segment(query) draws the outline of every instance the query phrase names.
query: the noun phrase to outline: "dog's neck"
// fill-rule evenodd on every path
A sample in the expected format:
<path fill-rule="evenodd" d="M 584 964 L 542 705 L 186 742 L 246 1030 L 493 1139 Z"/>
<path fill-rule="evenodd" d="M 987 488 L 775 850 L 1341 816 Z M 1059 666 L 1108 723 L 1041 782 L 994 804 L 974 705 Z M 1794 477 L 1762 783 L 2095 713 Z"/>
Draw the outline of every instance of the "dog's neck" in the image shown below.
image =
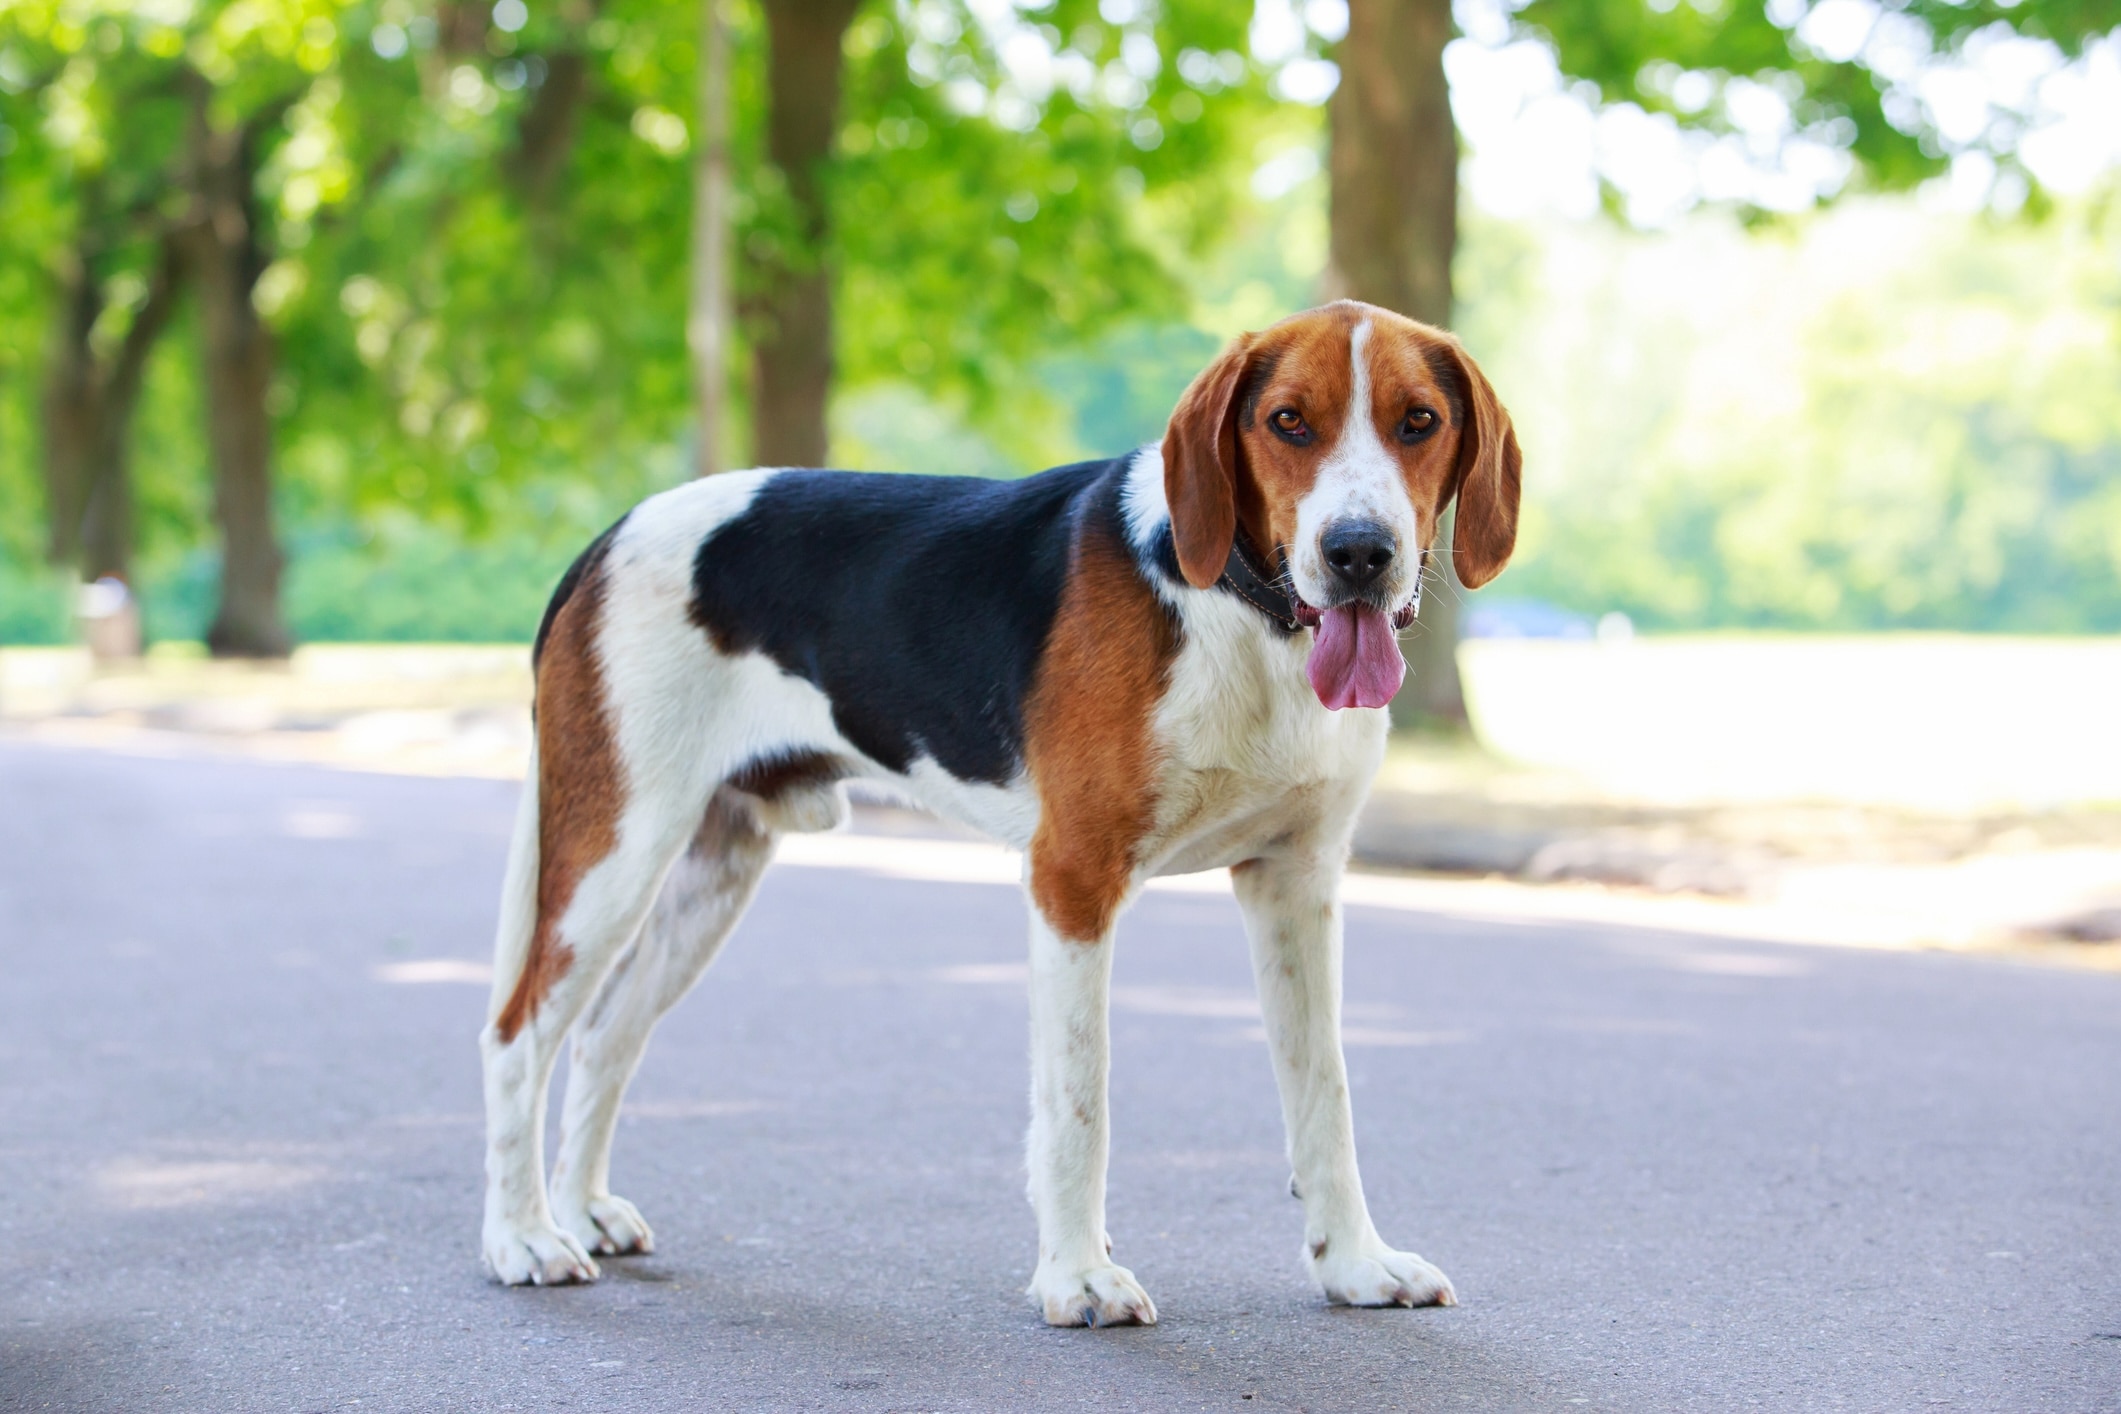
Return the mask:
<path fill-rule="evenodd" d="M 1237 531 L 1218 586 L 1228 590 L 1260 612 L 1284 632 L 1293 635 L 1303 628 L 1297 617 L 1294 601 L 1285 589 L 1286 571 L 1280 564 L 1270 566 L 1240 526 Z"/>

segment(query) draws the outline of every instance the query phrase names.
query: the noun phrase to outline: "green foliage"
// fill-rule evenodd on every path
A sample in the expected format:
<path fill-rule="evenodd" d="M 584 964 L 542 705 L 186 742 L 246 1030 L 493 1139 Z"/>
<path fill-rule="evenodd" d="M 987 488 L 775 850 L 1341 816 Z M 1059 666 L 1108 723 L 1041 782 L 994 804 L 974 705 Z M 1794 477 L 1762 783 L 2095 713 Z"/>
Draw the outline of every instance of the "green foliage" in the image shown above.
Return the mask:
<path fill-rule="evenodd" d="M 1852 155 L 1872 186 L 1901 189 L 1941 170 L 1947 155 L 1899 73 L 1889 77 L 1868 66 L 1864 52 L 1845 58 L 1820 53 L 1793 32 L 1812 6 L 1787 0 L 1700 0 L 1691 4 L 1660 0 L 1533 0 L 1516 11 L 1517 24 L 1553 44 L 1562 72 L 1595 86 L 1602 103 L 1628 102 L 1709 132 L 1733 130 L 1723 98 L 1733 77 L 1762 84 L 1788 100 L 1797 132 Z M 1975 35 L 1993 29 L 2051 41 L 2072 56 L 2121 25 L 2121 7 L 2112 0 L 1890 0 L 1873 18 L 1873 34 L 1889 39 L 1905 64 L 1917 56 L 1958 54 Z M 2015 130 L 2006 125 L 1980 141 L 2013 166 Z M 1679 83 L 1685 74 L 1708 78 L 1708 86 Z"/>
<path fill-rule="evenodd" d="M 1763 240 L 1706 216 L 1671 236 L 1644 237 L 1580 229 L 1554 230 L 1514 284 L 1487 297 L 1538 315 L 1498 321 L 1512 332 L 1482 350 L 1518 416 L 1527 452 L 1529 498 L 1520 556 L 1500 592 L 1541 597 L 1593 614 L 1618 607 L 1649 627 L 1932 628 L 2084 633 L 2121 631 L 2121 222 L 2114 206 L 2066 210 L 2039 228 L 1925 216 L 1903 204 L 1869 200 L 1801 224 L 1784 239 Z"/>
<path fill-rule="evenodd" d="M 43 498 L 36 470 L 38 440 L 35 380 L 43 332 L 41 325 L 42 287 L 35 271 L 15 261 L 0 261 L 0 565 L 31 563 L 39 556 L 45 533 L 38 509 Z M 6 168 L 0 165 L 0 204 L 7 203 Z"/>
<path fill-rule="evenodd" d="M 554 583 L 579 551 L 581 542 L 558 543 L 525 533 L 494 536 L 471 544 L 430 527 L 404 526 L 359 543 L 345 537 L 299 545 L 288 589 L 288 613 L 294 630 L 304 641 L 378 641 L 521 642 L 533 636 Z"/>
<path fill-rule="evenodd" d="M 414 86 L 420 44 L 393 65 L 366 53 L 346 59 L 346 92 L 401 105 L 395 146 L 348 160 L 376 174 L 357 210 L 290 262 L 293 296 L 278 310 L 290 410 L 283 443 L 298 515 L 348 507 L 364 518 L 402 507 L 475 536 L 522 524 L 529 488 L 562 481 L 590 485 L 605 504 L 681 476 L 691 423 L 683 332 L 696 5 L 617 0 L 586 25 L 547 12 L 487 51 L 459 55 Z M 841 141 L 826 182 L 837 234 L 839 372 L 847 397 L 907 382 L 1017 468 L 1067 442 L 1063 419 L 1033 373 L 1042 361 L 1126 323 L 1183 314 L 1176 262 L 1213 239 L 1241 172 L 1229 161 L 1267 109 L 1257 76 L 1226 58 L 1243 45 L 1243 15 L 1201 2 L 1170 7 L 1157 28 L 1113 26 L 1074 0 L 1039 16 L 1044 35 L 1100 77 L 1081 95 L 1062 85 L 1032 103 L 998 63 L 991 33 L 959 5 L 869 8 L 849 32 Z M 795 242 L 780 175 L 762 160 L 761 22 L 740 6 L 733 36 L 738 305 L 745 310 L 754 266 L 781 261 Z M 531 60 L 553 73 L 567 52 L 586 55 L 591 75 L 564 184 L 537 201 L 523 189 L 520 146 L 546 91 L 523 77 Z M 1112 96 L 1125 31 L 1155 41 L 1164 57 L 1152 82 Z M 742 423 L 745 324 L 732 353 L 734 415 Z M 1210 63 L 1176 63 L 1181 32 Z M 855 434 L 840 450 L 856 458 L 880 444 Z"/>
<path fill-rule="evenodd" d="M 290 541 L 289 616 L 300 638 L 521 637 L 572 552 L 631 502 L 686 475 L 692 426 L 684 338 L 698 0 L 533 4 L 520 31 L 503 31 L 480 0 L 0 0 L 0 639 L 51 640 L 67 633 L 65 586 L 43 570 L 36 401 L 57 270 L 87 249 L 110 312 L 95 337 L 120 340 L 138 307 L 157 231 L 183 216 L 181 74 L 209 79 L 218 122 L 251 124 L 263 158 L 257 206 L 272 257 L 257 294 L 277 341 L 278 505 Z M 1532 461 L 1525 555 L 1505 586 L 1591 610 L 1624 607 L 1648 624 L 2121 629 L 2121 444 L 2114 219 L 2068 210 L 2035 229 L 1963 225 L 1940 237 L 1899 207 L 1868 207 L 1757 232 L 1697 221 L 1683 240 L 1475 226 L 1460 255 L 1461 327 L 1517 409 Z M 834 218 L 839 378 L 832 447 L 844 464 L 1005 474 L 1153 440 L 1178 392 L 1223 340 L 1313 299 L 1325 249 L 1321 178 L 1272 203 L 1244 190 L 1257 161 L 1321 143 L 1319 112 L 1271 103 L 1245 43 L 1250 6 L 1207 0 L 1134 6 L 1063 0 L 1007 14 L 966 0 L 871 0 L 850 29 L 839 142 L 823 181 Z M 1870 70 L 1805 50 L 1762 4 L 1531 1 L 1517 19 L 1555 42 L 1564 72 L 1695 127 L 1730 126 L 1722 104 L 1682 105 L 1675 74 L 1753 79 L 1790 96 L 1798 130 L 1853 153 L 1873 187 L 1902 187 L 1937 168 L 1942 149 Z M 209 613 L 215 573 L 192 317 L 181 311 L 152 364 L 136 435 L 142 591 L 154 635 L 196 635 Z M 741 460 L 757 268 L 800 254 L 782 176 L 763 161 L 763 25 L 754 5 L 731 5 L 738 306 L 727 453 Z M 2111 0 L 1913 0 L 1894 11 L 1946 53 L 1998 21 L 2073 49 L 2118 19 Z"/>
<path fill-rule="evenodd" d="M 0 328 L 0 479 L 7 564 L 34 563 L 36 349 L 51 313 L 52 272 L 86 242 L 104 249 L 98 275 L 119 337 L 137 304 L 156 232 L 184 218 L 181 82 L 194 71 L 213 83 L 216 122 L 249 126 L 262 157 L 258 212 L 273 258 L 256 291 L 279 348 L 274 390 L 280 514 L 297 554 L 289 590 L 294 621 L 336 634 L 354 620 L 303 606 L 307 556 L 337 557 L 334 584 L 355 582 L 343 536 L 401 535 L 406 516 L 473 543 L 591 534 L 623 505 L 684 475 L 691 420 L 683 333 L 698 5 L 691 0 L 611 0 L 600 7 L 535 6 L 519 32 L 502 30 L 484 4 L 428 0 L 207 0 L 188 6 L 19 0 L 0 8 Z M 1034 372 L 1120 326 L 1184 314 L 1175 264 L 1213 239 L 1242 171 L 1229 161 L 1266 111 L 1261 78 L 1241 60 L 1245 15 L 1210 0 L 1175 0 L 1156 17 L 1109 23 L 1088 0 L 1062 0 L 1027 20 L 1080 81 L 1027 91 L 1000 52 L 1013 33 L 952 0 L 870 7 L 849 34 L 841 146 L 825 179 L 837 227 L 842 383 L 853 400 L 917 381 L 922 403 L 970 437 L 990 470 L 1017 470 L 1072 440 L 1066 417 Z M 191 632 L 213 571 L 190 322 L 181 318 L 155 359 L 138 429 L 142 588 L 153 632 Z M 762 21 L 753 6 L 732 6 L 739 308 L 758 264 L 791 239 L 782 177 L 762 160 Z M 733 350 L 732 451 L 743 442 L 745 326 Z M 586 75 L 578 89 L 559 81 L 571 63 Z"/>
<path fill-rule="evenodd" d="M 72 637 L 71 586 L 65 576 L 43 569 L 33 561 L 10 554 L 0 557 L 0 646 L 15 645 L 43 646 L 66 643 Z"/>

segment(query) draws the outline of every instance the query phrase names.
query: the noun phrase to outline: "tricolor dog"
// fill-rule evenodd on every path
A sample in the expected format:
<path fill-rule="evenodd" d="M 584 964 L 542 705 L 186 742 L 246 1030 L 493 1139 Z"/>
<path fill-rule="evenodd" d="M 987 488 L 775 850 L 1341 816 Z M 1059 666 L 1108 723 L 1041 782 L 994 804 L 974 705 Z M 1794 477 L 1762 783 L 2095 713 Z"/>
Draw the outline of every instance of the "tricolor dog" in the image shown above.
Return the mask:
<path fill-rule="evenodd" d="M 1053 1325 L 1154 1323 L 1155 1304 L 1113 1253 L 1105 1227 L 1107 1004 L 1115 919 L 1146 879 L 1228 867 L 1247 929 L 1305 1224 L 1302 1256 L 1329 1301 L 1363 1306 L 1453 1304 L 1445 1274 L 1381 1239 L 1359 1181 L 1340 1035 L 1342 925 L 1338 893 L 1354 820 L 1386 745 L 1387 705 L 1405 674 L 1394 631 L 1410 622 L 1445 507 L 1458 498 L 1451 552 L 1463 583 L 1478 587 L 1500 572 L 1514 547 L 1521 462 L 1509 416 L 1455 338 L 1379 308 L 1342 301 L 1238 339 L 1184 392 L 1160 447 L 1011 481 L 768 469 L 695 481 L 646 500 L 589 547 L 560 584 L 538 636 L 535 746 L 505 882 L 484 1059 L 488 1138 L 483 1258 L 502 1283 L 593 1281 L 594 1257 L 650 1251 L 650 1226 L 607 1182 L 615 1118 L 655 1022 L 699 979 L 747 905 L 783 831 L 825 830 L 844 818 L 840 781 L 870 777 L 1023 851 L 1030 920 L 1031 1117 L 1027 1157 L 1039 1252 L 1028 1294 Z M 544 1099 L 560 1044 L 574 1036 L 561 1142 L 549 1189 L 542 1169 Z"/>

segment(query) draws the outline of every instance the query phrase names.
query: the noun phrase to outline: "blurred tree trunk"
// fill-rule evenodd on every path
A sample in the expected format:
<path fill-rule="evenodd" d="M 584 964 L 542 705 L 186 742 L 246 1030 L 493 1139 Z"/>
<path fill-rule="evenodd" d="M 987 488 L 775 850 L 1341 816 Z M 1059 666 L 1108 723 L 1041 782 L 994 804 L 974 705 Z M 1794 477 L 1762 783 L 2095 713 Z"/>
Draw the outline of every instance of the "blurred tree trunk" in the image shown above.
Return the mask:
<path fill-rule="evenodd" d="M 443 61 L 455 61 L 483 54 L 490 23 L 491 5 L 482 0 L 437 0 L 432 15 L 435 27 L 435 51 Z"/>
<path fill-rule="evenodd" d="M 42 459 L 48 518 L 47 554 L 54 564 L 73 564 L 81 554 L 83 516 L 93 475 L 95 430 L 103 420 L 101 381 L 91 343 L 91 333 L 102 312 L 102 292 L 86 253 L 76 249 L 66 257 L 53 307 L 54 319 L 41 396 Z"/>
<path fill-rule="evenodd" d="M 1396 310 L 1424 322 L 1448 328 L 1453 314 L 1451 273 L 1457 230 L 1458 148 L 1441 55 L 1454 30 L 1450 0 L 1350 0 L 1348 31 L 1337 51 L 1341 80 L 1329 104 L 1330 247 L 1329 292 Z M 1413 679 L 1394 704 L 1395 718 L 1461 727 L 1467 718 L 1455 656 L 1462 594 L 1447 555 L 1435 555 L 1418 625 L 1407 642 Z"/>
<path fill-rule="evenodd" d="M 726 336 L 728 325 L 727 233 L 729 226 L 730 161 L 729 155 L 728 36 L 719 0 L 701 0 L 698 112 L 690 259 L 691 284 L 686 337 L 691 359 L 696 421 L 694 475 L 707 476 L 719 471 L 726 384 Z"/>
<path fill-rule="evenodd" d="M 114 349 L 98 349 L 95 330 L 106 314 L 104 284 L 98 267 L 100 237 L 85 232 L 63 266 L 42 396 L 43 458 L 49 520 L 48 552 L 55 563 L 75 564 L 83 581 L 113 576 L 131 586 L 136 534 L 131 466 L 131 435 L 149 356 L 166 327 L 177 297 L 179 281 L 174 252 L 164 243 L 142 299 Z M 83 202 L 85 224 L 95 224 L 93 193 Z"/>
<path fill-rule="evenodd" d="M 766 153 L 785 181 L 792 215 L 794 246 L 759 270 L 758 331 L 754 341 L 754 460 L 760 465 L 821 466 L 827 458 L 827 406 L 833 372 L 832 287 L 826 255 L 830 228 L 823 179 L 836 131 L 843 72 L 842 40 L 859 0 L 763 0 L 769 42 Z"/>
<path fill-rule="evenodd" d="M 189 76 L 190 102 L 186 151 L 192 207 L 180 232 L 188 274 L 198 293 L 209 451 L 213 467 L 214 511 L 221 533 L 223 553 L 219 604 L 206 641 L 215 656 L 281 657 L 292 650 L 279 599 L 284 558 L 277 541 L 272 506 L 272 428 L 267 403 L 274 366 L 273 342 L 256 309 L 252 295 L 269 260 L 259 236 L 254 194 L 257 134 L 284 113 L 288 103 L 269 105 L 267 112 L 229 129 L 217 128 L 209 118 L 210 85 L 196 74 Z"/>
<path fill-rule="evenodd" d="M 601 9 L 600 0 L 568 0 L 557 8 L 564 27 L 560 43 L 536 56 L 545 62 L 545 76 L 523 109 L 517 124 L 516 142 L 508 167 L 509 175 L 535 210 L 551 205 L 558 179 L 572 154 L 580 125 L 580 116 L 589 98 L 592 73 L 586 31 Z"/>

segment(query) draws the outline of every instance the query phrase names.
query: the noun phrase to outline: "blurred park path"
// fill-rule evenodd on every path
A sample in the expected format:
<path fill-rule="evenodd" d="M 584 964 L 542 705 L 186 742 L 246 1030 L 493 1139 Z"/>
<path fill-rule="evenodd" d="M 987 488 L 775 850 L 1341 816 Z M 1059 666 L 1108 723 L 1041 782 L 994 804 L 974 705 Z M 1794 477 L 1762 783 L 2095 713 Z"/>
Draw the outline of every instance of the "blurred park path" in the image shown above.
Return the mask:
<path fill-rule="evenodd" d="M 1600 642 L 1474 640 L 1461 651 L 1476 724 L 1490 748 L 1420 737 L 1396 745 L 1355 841 L 1360 867 L 1410 878 L 1361 886 L 1469 917 L 1597 920 L 1771 939 L 1857 946 L 2004 949 L 2077 965 L 2121 968 L 2121 759 L 2105 722 L 2121 695 L 2121 643 L 1937 636 L 1872 638 L 1712 637 Z M 315 645 L 280 666 L 215 661 L 165 648 L 130 669 L 97 669 L 76 649 L 0 650 L 0 730 L 41 741 L 163 756 L 229 756 L 401 774 L 518 778 L 529 742 L 527 650 L 515 646 Z M 865 798 L 856 832 L 948 836 L 939 823 Z M 868 844 L 798 841 L 788 848 L 861 851 Z"/>
<path fill-rule="evenodd" d="M 208 659 L 185 644 L 160 647 L 134 665 L 96 667 L 80 649 L 0 649 L 0 726 L 52 741 L 174 754 L 203 751 L 397 773 L 516 778 L 522 774 L 529 742 L 530 663 L 528 646 L 312 645 L 281 662 Z"/>

